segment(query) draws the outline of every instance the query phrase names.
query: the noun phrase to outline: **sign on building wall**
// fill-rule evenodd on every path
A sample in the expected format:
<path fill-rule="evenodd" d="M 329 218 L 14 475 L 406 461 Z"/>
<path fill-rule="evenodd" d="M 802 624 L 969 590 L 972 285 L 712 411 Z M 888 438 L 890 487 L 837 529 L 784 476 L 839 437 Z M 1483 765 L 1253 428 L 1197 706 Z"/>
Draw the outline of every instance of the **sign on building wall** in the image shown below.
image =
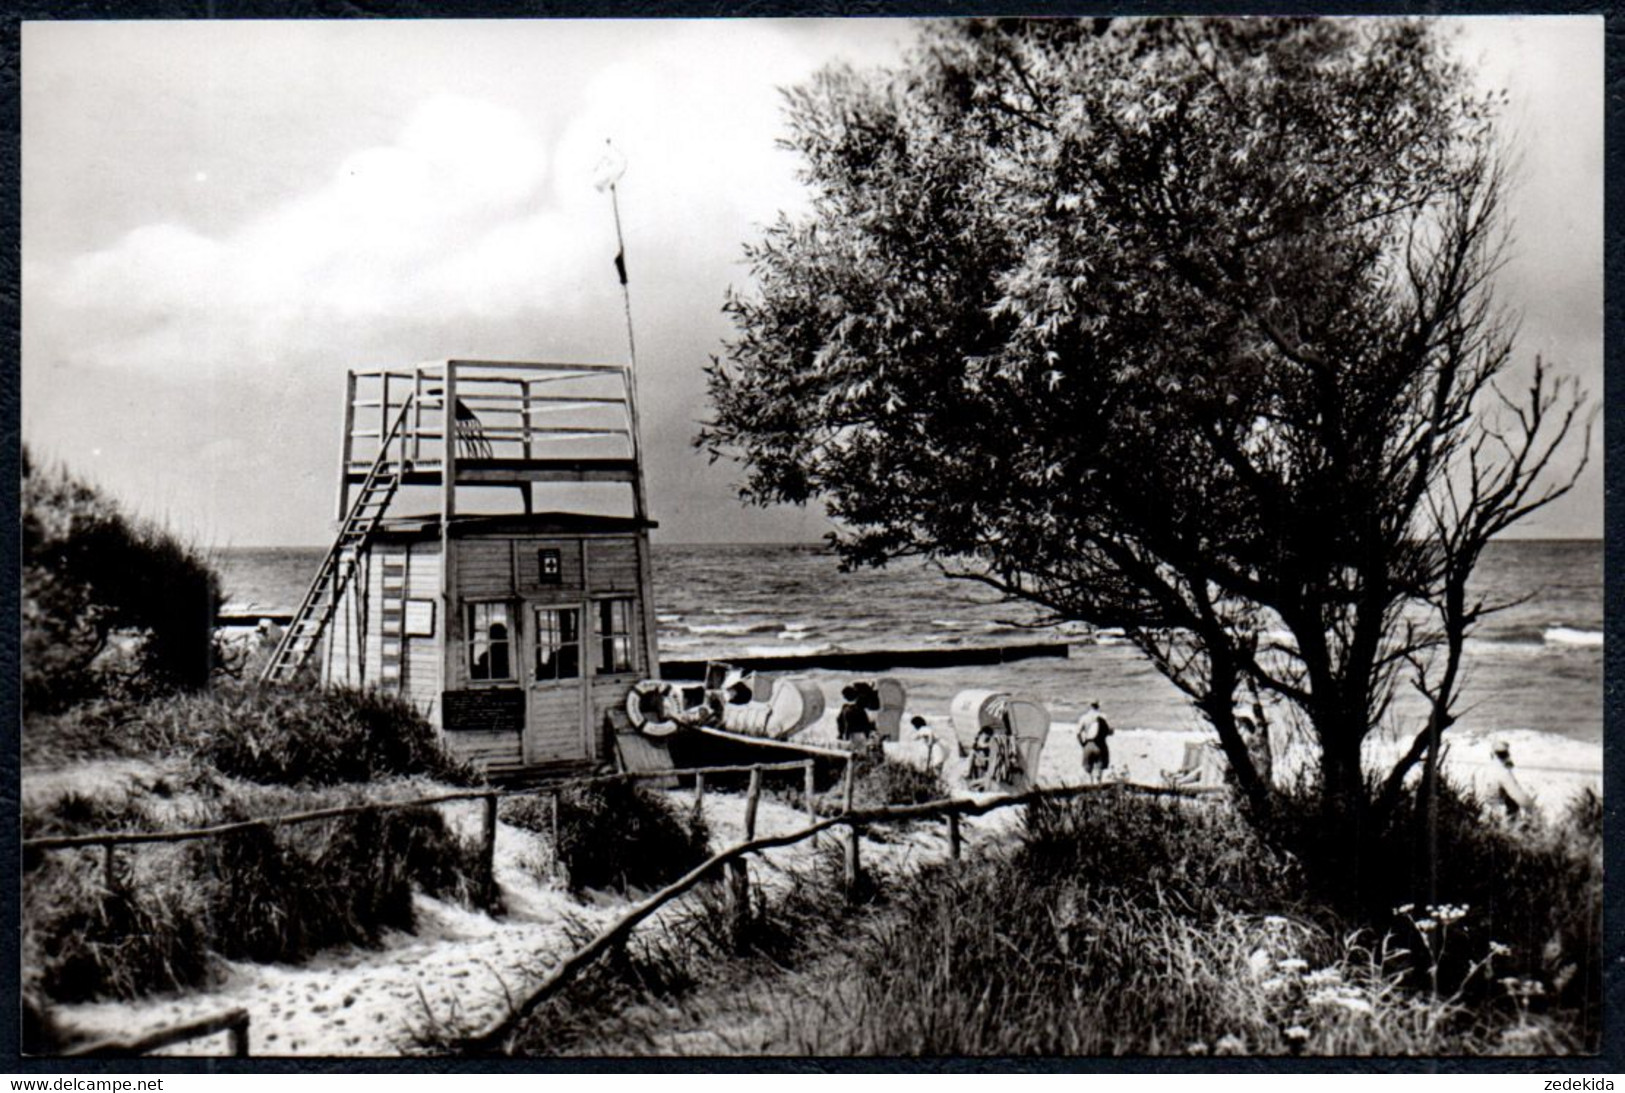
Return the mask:
<path fill-rule="evenodd" d="M 525 711 L 525 696 L 523 690 L 516 688 L 484 688 L 443 692 L 443 725 L 446 730 L 520 732 L 524 729 Z"/>
<path fill-rule="evenodd" d="M 435 600 L 407 600 L 405 606 L 404 631 L 407 636 L 433 636 L 435 632 Z"/>

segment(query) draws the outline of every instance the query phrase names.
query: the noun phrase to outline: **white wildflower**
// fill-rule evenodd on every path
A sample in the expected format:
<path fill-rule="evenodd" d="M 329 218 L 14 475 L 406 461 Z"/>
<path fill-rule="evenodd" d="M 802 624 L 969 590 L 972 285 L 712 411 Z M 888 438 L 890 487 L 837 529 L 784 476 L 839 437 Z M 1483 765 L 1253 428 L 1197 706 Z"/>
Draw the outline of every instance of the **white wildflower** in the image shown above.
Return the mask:
<path fill-rule="evenodd" d="M 1300 958 L 1292 957 L 1294 958 L 1285 958 L 1278 961 L 1276 966 L 1281 970 L 1287 972 L 1301 972 L 1308 968 L 1308 962 Z"/>
<path fill-rule="evenodd" d="M 1246 1041 L 1242 1038 L 1232 1034 L 1226 1034 L 1215 1043 L 1215 1054 L 1222 1055 L 1238 1055 L 1247 1053 Z"/>
<path fill-rule="evenodd" d="M 1311 1032 L 1304 1026 L 1295 1024 L 1284 1029 L 1283 1033 L 1289 1040 L 1300 1041 L 1307 1039 Z"/>

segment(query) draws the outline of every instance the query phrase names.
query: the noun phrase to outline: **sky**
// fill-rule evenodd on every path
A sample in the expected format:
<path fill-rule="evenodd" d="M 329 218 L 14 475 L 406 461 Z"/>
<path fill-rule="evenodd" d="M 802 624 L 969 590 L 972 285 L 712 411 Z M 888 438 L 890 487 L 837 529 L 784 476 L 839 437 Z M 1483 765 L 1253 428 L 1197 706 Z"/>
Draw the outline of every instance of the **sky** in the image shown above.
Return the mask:
<path fill-rule="evenodd" d="M 898 20 L 544 21 L 28 22 L 22 49 L 22 428 L 31 451 L 93 480 L 135 513 L 160 520 L 204 548 L 325 544 L 331 537 L 345 371 L 452 358 L 625 363 L 627 347 L 609 198 L 591 184 L 607 138 L 628 162 L 619 192 L 629 271 L 650 508 L 664 542 L 815 540 L 833 527 L 819 509 L 743 507 L 736 498 L 739 467 L 709 462 L 690 442 L 706 412 L 702 369 L 730 333 L 721 309 L 727 290 L 750 288 L 741 248 L 779 214 L 806 208 L 793 154 L 775 146 L 784 131 L 779 92 L 835 61 L 866 67 L 895 62 L 916 28 Z M 1508 91 L 1502 130 L 1518 157 L 1514 252 L 1499 281 L 1500 299 L 1521 312 L 1520 370 L 1538 353 L 1602 399 L 1603 27 L 1601 17 L 1481 17 L 1454 21 L 1454 43 L 1483 85 Z M 1519 529 L 1526 536 L 1602 535 L 1601 435 L 1577 491 Z"/>

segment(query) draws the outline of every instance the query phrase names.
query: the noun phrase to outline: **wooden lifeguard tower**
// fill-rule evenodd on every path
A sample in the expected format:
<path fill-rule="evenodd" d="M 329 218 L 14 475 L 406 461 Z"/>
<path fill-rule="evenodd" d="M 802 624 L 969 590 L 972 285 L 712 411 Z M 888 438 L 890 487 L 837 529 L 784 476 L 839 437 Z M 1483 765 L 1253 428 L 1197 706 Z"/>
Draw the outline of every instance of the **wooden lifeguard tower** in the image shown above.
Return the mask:
<path fill-rule="evenodd" d="M 634 682 L 658 676 L 647 518 L 633 379 L 624 366 L 446 360 L 397 371 L 350 372 L 347 378 L 335 541 L 261 678 L 277 682 L 317 668 L 324 683 L 376 688 L 402 695 L 439 727 L 449 751 L 496 775 L 586 767 L 611 759 L 610 733 Z"/>

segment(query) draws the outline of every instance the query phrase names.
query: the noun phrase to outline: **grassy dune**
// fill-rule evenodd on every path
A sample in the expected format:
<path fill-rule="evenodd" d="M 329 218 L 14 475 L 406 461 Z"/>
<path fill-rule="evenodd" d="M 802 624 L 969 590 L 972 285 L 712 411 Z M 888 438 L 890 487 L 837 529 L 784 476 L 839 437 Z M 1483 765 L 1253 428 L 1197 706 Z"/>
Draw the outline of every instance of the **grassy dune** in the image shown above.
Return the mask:
<path fill-rule="evenodd" d="M 1294 852 L 1267 844 L 1225 805 L 1164 802 L 1124 795 L 1031 810 L 1018 840 L 958 863 L 931 864 L 904 876 L 881 877 L 856 906 L 841 896 L 833 859 L 792 881 L 785 895 L 758 907 L 745 939 L 733 939 L 719 894 L 704 893 L 675 925 L 647 932 L 534 1015 L 517 1049 L 531 1054 L 762 1053 L 826 1055 L 1457 1054 L 1559 1054 L 1597 1050 L 1600 1023 L 1600 838 L 1582 825 L 1547 833 L 1445 825 L 1459 864 L 1440 879 L 1450 902 L 1370 909 L 1333 905 Z M 1570 886 L 1561 901 L 1550 897 L 1553 879 Z"/>

